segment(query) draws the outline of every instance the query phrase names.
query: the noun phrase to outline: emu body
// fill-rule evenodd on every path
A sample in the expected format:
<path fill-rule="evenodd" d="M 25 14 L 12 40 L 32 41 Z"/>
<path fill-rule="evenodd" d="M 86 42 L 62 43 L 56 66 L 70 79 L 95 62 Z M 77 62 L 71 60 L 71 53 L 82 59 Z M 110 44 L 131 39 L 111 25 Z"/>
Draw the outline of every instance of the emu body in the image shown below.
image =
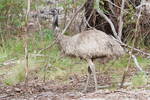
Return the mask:
<path fill-rule="evenodd" d="M 113 56 L 119 57 L 123 55 L 124 54 L 124 50 L 123 49 L 120 45 L 119 43 L 114 40 L 109 36 L 105 33 L 101 31 L 97 30 L 91 30 L 85 31 L 81 33 L 75 35 L 71 37 L 70 36 L 66 36 L 62 34 L 61 34 L 60 30 L 58 26 L 58 13 L 56 9 L 50 9 L 52 10 L 48 13 L 51 14 L 55 17 L 53 19 L 54 37 L 55 41 L 58 45 L 60 49 L 65 55 L 73 57 L 78 57 L 87 61 L 89 66 L 88 69 L 88 75 L 87 82 L 86 84 L 83 92 L 86 92 L 87 90 L 88 85 L 90 77 L 91 72 L 92 72 L 94 76 L 95 86 L 95 91 L 99 90 L 98 89 L 97 85 L 97 81 L 95 73 L 95 67 L 93 61 L 92 63 L 92 59 L 106 57 L 115 57 Z"/>

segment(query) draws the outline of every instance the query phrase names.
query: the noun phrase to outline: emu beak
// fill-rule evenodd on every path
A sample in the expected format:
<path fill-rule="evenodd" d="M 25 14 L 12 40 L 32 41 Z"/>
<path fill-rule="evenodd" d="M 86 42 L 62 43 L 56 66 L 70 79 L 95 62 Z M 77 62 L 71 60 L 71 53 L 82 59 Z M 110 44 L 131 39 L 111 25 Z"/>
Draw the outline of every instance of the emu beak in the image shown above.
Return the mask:
<path fill-rule="evenodd" d="M 51 11 L 46 14 L 48 15 L 53 15 L 53 11 L 52 13 Z"/>

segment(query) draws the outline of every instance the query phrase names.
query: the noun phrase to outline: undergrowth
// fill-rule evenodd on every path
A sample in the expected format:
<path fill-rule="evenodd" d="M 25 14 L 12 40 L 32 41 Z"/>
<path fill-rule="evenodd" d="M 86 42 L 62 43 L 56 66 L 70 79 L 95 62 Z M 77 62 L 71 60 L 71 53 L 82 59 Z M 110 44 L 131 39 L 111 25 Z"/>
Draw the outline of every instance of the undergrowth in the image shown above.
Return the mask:
<path fill-rule="evenodd" d="M 47 65 L 52 65 L 47 67 L 46 78 L 48 80 L 55 80 L 60 79 L 58 80 L 66 81 L 68 76 L 72 74 L 76 74 L 80 76 L 84 74 L 87 74 L 87 69 L 88 65 L 87 62 L 78 58 L 71 58 L 64 56 L 60 59 L 58 59 L 62 56 L 60 51 L 56 45 L 54 45 L 50 48 L 46 50 L 46 59 L 43 51 L 40 55 L 36 55 L 43 47 L 43 42 L 40 33 L 36 33 L 32 35 L 34 36 L 30 36 L 28 37 L 29 63 L 29 78 L 34 79 L 34 77 L 41 79 L 45 78 L 44 77 L 44 71 L 45 63 L 47 63 Z M 13 85 L 24 81 L 24 69 L 25 63 L 24 54 L 25 56 L 24 49 L 24 40 L 21 38 L 12 38 L 8 40 L 7 39 L 7 43 L 5 40 L 5 47 L 0 47 L 0 66 L 1 64 L 0 71 L 0 75 L 4 75 L 3 82 L 8 85 Z M 113 77 L 113 82 L 120 82 L 122 77 L 122 74 L 127 65 L 129 57 L 129 56 L 130 55 L 126 54 L 121 58 L 119 59 L 114 62 L 114 60 L 108 60 L 106 64 L 100 63 L 98 60 L 94 61 L 96 67 L 96 71 L 100 71 L 100 73 L 107 75 L 109 72 L 109 75 Z M 51 31 L 45 30 L 44 37 L 44 43 L 45 47 L 52 43 L 53 41 L 53 32 Z M 149 70 L 149 64 L 150 60 L 148 60 L 137 55 L 137 59 L 139 63 L 143 70 Z M 141 74 L 136 76 L 134 74 L 132 81 L 135 86 L 138 86 L 134 83 L 137 83 L 143 80 L 145 86 L 145 77 L 142 73 L 143 77 L 142 78 Z M 8 64 L 10 61 L 7 60 L 11 60 L 11 62 L 15 62 L 15 64 L 12 64 L 6 65 L 5 66 L 6 60 Z M 130 66 L 135 66 L 134 62 L 132 59 L 131 62 Z M 137 84 L 140 86 L 142 85 Z M 101 62 L 103 62 L 102 59 Z M 139 78 L 141 76 L 140 80 Z"/>

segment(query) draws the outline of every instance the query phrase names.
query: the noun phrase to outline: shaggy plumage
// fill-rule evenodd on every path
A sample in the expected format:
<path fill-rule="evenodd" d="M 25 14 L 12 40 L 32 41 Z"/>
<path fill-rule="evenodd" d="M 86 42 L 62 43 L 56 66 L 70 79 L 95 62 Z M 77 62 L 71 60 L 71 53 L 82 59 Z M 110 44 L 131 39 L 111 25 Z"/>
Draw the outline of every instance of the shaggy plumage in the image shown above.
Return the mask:
<path fill-rule="evenodd" d="M 55 9 L 50 9 L 52 10 L 48 13 L 51 14 L 54 16 L 53 23 L 54 33 L 54 37 L 56 43 L 57 43 L 60 49 L 65 55 L 73 57 L 78 57 L 87 61 L 89 65 L 88 70 L 88 77 L 87 82 L 85 87 L 84 92 L 86 92 L 90 76 L 90 75 L 92 71 L 94 75 L 95 87 L 95 91 L 97 91 L 97 82 L 95 72 L 95 67 L 92 61 L 92 59 L 106 57 L 115 57 L 113 56 L 119 57 L 123 55 L 124 54 L 124 50 L 123 49 L 118 42 L 117 42 L 105 33 L 101 31 L 97 30 L 91 30 L 85 31 L 81 33 L 75 35 L 71 37 L 70 36 L 66 36 L 62 34 L 61 34 L 60 30 L 58 26 L 58 11 Z"/>

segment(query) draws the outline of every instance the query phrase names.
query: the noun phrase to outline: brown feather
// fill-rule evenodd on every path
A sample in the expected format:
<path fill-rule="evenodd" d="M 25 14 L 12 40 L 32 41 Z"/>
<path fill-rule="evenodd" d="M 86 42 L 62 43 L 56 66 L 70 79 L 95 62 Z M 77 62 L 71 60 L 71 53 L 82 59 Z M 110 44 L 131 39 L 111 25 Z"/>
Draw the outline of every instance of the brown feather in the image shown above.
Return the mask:
<path fill-rule="evenodd" d="M 123 49 L 118 42 L 117 42 L 112 38 L 105 33 L 101 31 L 95 30 L 91 30 L 85 31 L 81 33 L 75 35 L 71 37 L 69 36 L 62 35 L 57 26 L 54 33 L 54 34 L 56 42 L 59 45 L 60 49 L 65 55 L 73 57 L 78 57 L 83 59 L 87 59 L 100 58 L 105 56 L 108 57 L 114 56 L 119 57 L 125 53 Z"/>

